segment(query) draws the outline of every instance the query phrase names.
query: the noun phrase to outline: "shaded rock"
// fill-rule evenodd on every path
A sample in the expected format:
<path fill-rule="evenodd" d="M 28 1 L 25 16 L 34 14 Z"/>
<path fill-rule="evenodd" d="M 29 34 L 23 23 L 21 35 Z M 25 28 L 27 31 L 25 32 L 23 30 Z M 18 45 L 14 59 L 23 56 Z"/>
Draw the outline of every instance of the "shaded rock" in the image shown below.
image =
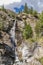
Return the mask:
<path fill-rule="evenodd" d="M 5 32 L 1 32 L 2 34 L 2 38 L 0 39 L 0 43 L 4 44 L 2 43 L 4 43 L 11 47 L 12 47 L 12 42 L 11 44 L 10 36 Z"/>

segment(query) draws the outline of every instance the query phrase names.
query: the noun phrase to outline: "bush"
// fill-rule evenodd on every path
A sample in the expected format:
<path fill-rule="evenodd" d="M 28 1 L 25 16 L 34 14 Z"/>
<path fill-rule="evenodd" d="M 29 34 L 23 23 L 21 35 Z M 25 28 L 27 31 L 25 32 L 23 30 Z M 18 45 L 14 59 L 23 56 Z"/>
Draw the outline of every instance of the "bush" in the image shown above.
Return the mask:
<path fill-rule="evenodd" d="M 38 33 L 38 35 L 42 33 L 43 33 L 43 22 L 38 22 L 37 24 L 36 22 L 36 26 L 35 29 L 37 35 Z"/>
<path fill-rule="evenodd" d="M 23 37 L 26 39 L 31 38 L 33 36 L 33 32 L 31 27 L 28 23 L 28 26 L 26 23 L 23 33 Z"/>
<path fill-rule="evenodd" d="M 32 6 L 29 10 L 29 13 L 32 14 L 33 14 L 33 8 Z"/>
<path fill-rule="evenodd" d="M 39 18 L 39 20 L 36 24 L 35 30 L 37 32 L 35 33 L 39 35 L 39 34 L 43 33 L 43 13 L 42 13 Z"/>
<path fill-rule="evenodd" d="M 37 11 L 33 10 L 33 16 L 37 18 L 38 18 L 38 14 Z"/>

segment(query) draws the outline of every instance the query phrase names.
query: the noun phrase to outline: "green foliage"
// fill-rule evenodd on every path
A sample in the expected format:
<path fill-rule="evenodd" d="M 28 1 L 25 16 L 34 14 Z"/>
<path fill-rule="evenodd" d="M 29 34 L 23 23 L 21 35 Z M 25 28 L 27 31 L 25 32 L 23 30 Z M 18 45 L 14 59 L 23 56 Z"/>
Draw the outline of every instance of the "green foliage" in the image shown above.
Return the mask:
<path fill-rule="evenodd" d="M 32 9 L 34 8 L 32 7 L 29 9 L 29 13 L 33 15 L 34 17 L 38 18 L 37 14 L 38 14 L 36 10 Z"/>
<path fill-rule="evenodd" d="M 4 4 L 1 9 L 5 12 L 6 12 L 6 9 L 4 8 Z"/>
<path fill-rule="evenodd" d="M 39 59 L 39 62 L 43 65 L 43 57 Z"/>
<path fill-rule="evenodd" d="M 40 25 L 39 24 L 41 23 L 37 22 L 35 28 L 36 34 L 39 34 L 40 30 Z"/>
<path fill-rule="evenodd" d="M 37 34 L 43 33 L 43 14 L 42 12 L 39 18 L 39 20 L 36 24 L 35 30 Z"/>
<path fill-rule="evenodd" d="M 32 14 L 33 16 L 38 17 L 37 15 L 37 11 L 32 8 L 34 7 L 28 8 L 27 3 L 25 3 L 24 10 L 24 12 L 28 14 Z"/>
<path fill-rule="evenodd" d="M 40 21 L 43 22 L 43 10 L 42 12 L 39 16 Z"/>
<path fill-rule="evenodd" d="M 24 10 L 24 12 L 28 14 L 28 13 L 33 14 L 33 7 L 29 8 L 28 9 L 27 3 L 25 3 Z"/>
<path fill-rule="evenodd" d="M 28 26 L 26 23 L 23 33 L 23 35 L 25 39 L 31 38 L 33 36 L 33 32 L 31 27 L 28 23 Z"/>
<path fill-rule="evenodd" d="M 29 13 L 32 14 L 33 14 L 33 8 L 32 6 L 29 10 Z"/>
<path fill-rule="evenodd" d="M 35 29 L 37 34 L 43 33 L 43 22 L 38 22 L 36 25 Z"/>
<path fill-rule="evenodd" d="M 24 10 L 25 13 L 29 13 L 29 12 L 28 9 L 29 11 L 27 4 L 28 3 L 25 3 Z"/>
<path fill-rule="evenodd" d="M 33 16 L 38 17 L 37 14 L 38 14 L 36 10 L 33 10 Z"/>

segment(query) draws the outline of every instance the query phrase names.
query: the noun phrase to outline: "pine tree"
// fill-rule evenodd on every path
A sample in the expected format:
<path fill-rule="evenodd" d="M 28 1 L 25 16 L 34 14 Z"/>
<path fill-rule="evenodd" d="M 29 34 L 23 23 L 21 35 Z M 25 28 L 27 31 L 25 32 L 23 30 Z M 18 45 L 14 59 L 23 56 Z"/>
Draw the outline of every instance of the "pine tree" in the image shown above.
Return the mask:
<path fill-rule="evenodd" d="M 29 9 L 28 8 L 27 3 L 25 3 L 24 10 L 25 13 L 29 13 Z"/>

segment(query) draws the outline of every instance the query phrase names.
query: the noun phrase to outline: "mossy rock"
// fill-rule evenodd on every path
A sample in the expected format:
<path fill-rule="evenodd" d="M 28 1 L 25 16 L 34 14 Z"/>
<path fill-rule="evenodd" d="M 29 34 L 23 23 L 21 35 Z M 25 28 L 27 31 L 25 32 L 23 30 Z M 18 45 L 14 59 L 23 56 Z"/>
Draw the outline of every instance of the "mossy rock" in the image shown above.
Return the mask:
<path fill-rule="evenodd" d="M 39 59 L 38 59 L 41 64 L 43 65 L 43 57 Z"/>

